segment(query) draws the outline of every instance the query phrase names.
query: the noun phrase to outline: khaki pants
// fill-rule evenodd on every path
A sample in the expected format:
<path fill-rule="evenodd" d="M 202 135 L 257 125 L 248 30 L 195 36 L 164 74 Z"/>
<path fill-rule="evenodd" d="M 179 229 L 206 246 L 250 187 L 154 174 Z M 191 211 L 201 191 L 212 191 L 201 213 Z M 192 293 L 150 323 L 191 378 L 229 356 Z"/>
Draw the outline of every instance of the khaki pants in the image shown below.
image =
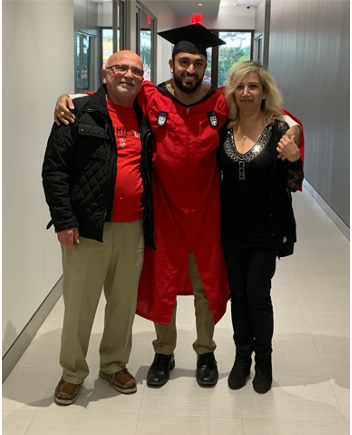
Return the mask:
<path fill-rule="evenodd" d="M 216 344 L 213 340 L 214 330 L 214 320 L 199 272 L 193 252 L 191 252 L 188 261 L 189 274 L 193 289 L 195 312 L 196 321 L 197 339 L 193 344 L 193 348 L 198 355 L 210 352 L 214 352 L 216 348 Z M 157 336 L 157 339 L 153 341 L 154 352 L 169 355 L 175 351 L 177 339 L 176 318 L 177 302 L 175 302 L 175 306 L 169 327 L 158 323 L 154 323 Z"/>
<path fill-rule="evenodd" d="M 139 280 L 143 262 L 144 243 L 143 228 L 143 219 L 131 222 L 115 223 L 104 223 L 103 243 L 82 237 L 73 251 L 62 245 L 63 271 L 63 296 L 65 308 L 60 357 L 60 364 L 63 368 L 63 377 L 65 381 L 77 384 L 83 382 L 89 373 L 86 357 L 93 322 L 103 286 L 106 300 L 104 328 L 100 348 L 100 369 L 109 375 L 124 368 L 128 362 L 130 354 L 132 341 L 132 328 L 136 307 Z"/>

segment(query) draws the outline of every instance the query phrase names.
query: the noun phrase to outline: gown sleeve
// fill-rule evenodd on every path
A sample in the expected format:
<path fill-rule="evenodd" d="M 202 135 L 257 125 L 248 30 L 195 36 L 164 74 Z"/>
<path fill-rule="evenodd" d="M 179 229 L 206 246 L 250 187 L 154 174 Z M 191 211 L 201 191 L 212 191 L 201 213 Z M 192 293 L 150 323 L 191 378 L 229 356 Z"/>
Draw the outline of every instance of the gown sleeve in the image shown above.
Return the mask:
<path fill-rule="evenodd" d="M 140 107 L 145 117 L 148 119 L 148 112 L 149 114 L 151 108 L 154 103 L 155 97 L 155 95 L 157 91 L 155 85 L 149 81 L 144 81 L 141 88 L 140 92 L 138 93 L 137 100 Z"/>

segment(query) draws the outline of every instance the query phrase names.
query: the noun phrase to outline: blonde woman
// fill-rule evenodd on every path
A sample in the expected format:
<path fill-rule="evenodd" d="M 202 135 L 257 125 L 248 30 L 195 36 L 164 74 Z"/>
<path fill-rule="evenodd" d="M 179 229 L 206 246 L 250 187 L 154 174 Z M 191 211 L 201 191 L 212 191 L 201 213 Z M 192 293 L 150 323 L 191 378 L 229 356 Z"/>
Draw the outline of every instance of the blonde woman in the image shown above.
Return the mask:
<path fill-rule="evenodd" d="M 222 129 L 219 153 L 219 166 L 222 178 L 221 193 L 221 226 L 222 240 L 231 292 L 231 309 L 236 349 L 236 359 L 228 379 L 230 389 L 238 389 L 244 386 L 249 376 L 253 351 L 255 355 L 255 376 L 253 380 L 253 387 L 257 393 L 265 393 L 270 389 L 272 382 L 272 363 L 273 311 L 270 293 L 271 281 L 275 271 L 276 258 L 292 254 L 296 240 L 295 223 L 292 207 L 291 193 L 299 188 L 303 179 L 302 163 L 299 149 L 292 138 L 288 138 L 285 134 L 289 128 L 284 121 L 280 110 L 283 100 L 271 75 L 260 65 L 250 60 L 235 66 L 230 72 L 225 94 L 230 108 L 229 123 Z"/>

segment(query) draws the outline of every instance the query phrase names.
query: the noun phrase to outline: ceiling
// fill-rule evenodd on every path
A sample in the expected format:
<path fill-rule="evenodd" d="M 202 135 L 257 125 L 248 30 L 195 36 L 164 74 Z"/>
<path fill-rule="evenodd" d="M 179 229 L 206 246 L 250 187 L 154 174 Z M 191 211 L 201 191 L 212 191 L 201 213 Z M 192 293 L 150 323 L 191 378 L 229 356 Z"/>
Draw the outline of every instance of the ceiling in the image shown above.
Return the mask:
<path fill-rule="evenodd" d="M 190 0 L 186 1 L 182 0 L 176 0 L 172 1 L 167 1 L 172 9 L 176 15 L 181 16 L 185 16 L 199 13 L 200 14 L 207 17 L 216 18 L 218 15 L 219 10 L 220 0 Z M 202 6 L 198 5 L 202 3 Z"/>
<path fill-rule="evenodd" d="M 260 1 L 261 0 L 221 0 L 220 2 L 221 6 L 235 5 L 236 4 L 239 6 L 243 6 L 247 7 L 248 6 L 252 7 L 256 7 Z"/>
<path fill-rule="evenodd" d="M 176 15 L 181 16 L 190 15 L 198 13 L 204 16 L 212 18 L 217 18 L 218 16 L 220 6 L 231 6 L 235 7 L 236 2 L 239 7 L 248 7 L 246 6 L 254 7 L 258 4 L 260 0 L 167 0 L 166 3 L 168 3 L 173 10 Z"/>
<path fill-rule="evenodd" d="M 180 16 L 186 16 L 194 14 L 199 14 L 211 18 L 217 18 L 219 13 L 219 6 L 230 6 L 235 7 L 235 4 L 240 7 L 248 7 L 246 6 L 254 7 L 258 4 L 260 0 L 164 0 L 164 2 L 169 4 L 175 15 Z M 92 0 L 99 3 L 107 2 L 111 2 L 111 0 Z M 143 0 L 140 1 L 143 3 Z"/>

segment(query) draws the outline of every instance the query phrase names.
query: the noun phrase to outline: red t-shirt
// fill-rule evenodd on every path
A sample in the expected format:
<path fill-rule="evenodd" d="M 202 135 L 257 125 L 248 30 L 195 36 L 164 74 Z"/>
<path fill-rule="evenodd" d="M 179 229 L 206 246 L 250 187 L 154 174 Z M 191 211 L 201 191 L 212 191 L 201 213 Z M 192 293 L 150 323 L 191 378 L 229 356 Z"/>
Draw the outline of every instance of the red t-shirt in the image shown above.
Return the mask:
<path fill-rule="evenodd" d="M 114 128 L 118 154 L 117 173 L 114 193 L 112 222 L 128 222 L 143 218 L 143 208 L 142 203 L 143 185 L 140 168 L 141 162 L 141 145 L 138 121 L 133 107 L 125 107 L 114 104 L 107 100 L 107 105 Z"/>

